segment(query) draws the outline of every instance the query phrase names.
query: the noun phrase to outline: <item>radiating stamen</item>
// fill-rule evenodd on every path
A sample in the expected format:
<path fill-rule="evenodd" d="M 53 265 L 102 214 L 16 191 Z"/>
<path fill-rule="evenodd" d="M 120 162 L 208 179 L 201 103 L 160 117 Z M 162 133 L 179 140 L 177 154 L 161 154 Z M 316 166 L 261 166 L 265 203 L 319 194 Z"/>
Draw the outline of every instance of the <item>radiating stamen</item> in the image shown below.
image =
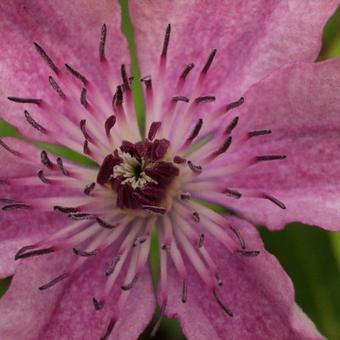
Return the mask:
<path fill-rule="evenodd" d="M 150 334 L 151 337 L 154 337 L 158 331 L 160 327 L 161 322 L 165 314 L 166 308 L 166 303 L 163 303 L 160 309 L 160 313 L 156 322 L 152 329 L 152 330 Z"/>
<path fill-rule="evenodd" d="M 256 156 L 255 161 L 266 161 L 281 160 L 286 159 L 286 156 L 284 155 L 265 155 L 261 156 Z"/>
<path fill-rule="evenodd" d="M 197 104 L 201 103 L 210 102 L 211 102 L 215 101 L 216 97 L 214 96 L 203 96 L 195 98 L 194 102 Z"/>
<path fill-rule="evenodd" d="M 197 137 L 203 125 L 203 119 L 199 119 L 194 127 L 194 128 L 191 133 L 189 137 L 187 139 L 186 143 L 190 143 L 191 141 Z"/>
<path fill-rule="evenodd" d="M 82 119 L 79 124 L 80 125 L 80 129 L 83 134 L 84 138 L 88 141 L 92 143 L 94 143 L 94 140 L 89 134 L 86 127 L 86 120 L 84 119 Z"/>
<path fill-rule="evenodd" d="M 200 221 L 200 217 L 199 213 L 195 211 L 195 212 L 192 213 L 192 216 L 195 222 L 199 223 Z"/>
<path fill-rule="evenodd" d="M 181 74 L 180 79 L 184 80 L 188 75 L 192 69 L 193 69 L 195 65 L 192 63 L 191 63 L 186 66 Z"/>
<path fill-rule="evenodd" d="M 96 250 L 89 252 L 75 248 L 73 248 L 73 251 L 75 255 L 83 257 L 89 257 L 97 255 L 97 251 Z"/>
<path fill-rule="evenodd" d="M 45 290 L 49 288 L 50 288 L 56 284 L 60 282 L 69 276 L 69 273 L 65 273 L 55 278 L 49 282 L 39 287 L 39 290 Z"/>
<path fill-rule="evenodd" d="M 50 169 L 55 169 L 55 166 L 49 158 L 47 153 L 44 149 L 41 153 L 41 163 L 45 166 Z"/>
<path fill-rule="evenodd" d="M 9 95 L 8 100 L 12 101 L 16 103 L 21 103 L 34 104 L 39 105 L 43 102 L 42 101 L 41 99 L 31 98 L 24 98 L 18 97 L 10 96 Z"/>
<path fill-rule="evenodd" d="M 6 150 L 12 154 L 19 157 L 24 156 L 21 153 L 15 150 L 10 147 L 0 138 L 0 146 L 1 146 Z"/>
<path fill-rule="evenodd" d="M 163 58 L 165 58 L 167 54 L 168 48 L 170 37 L 171 30 L 171 26 L 172 25 L 168 24 L 165 34 L 163 44 L 161 56 Z"/>
<path fill-rule="evenodd" d="M 152 213 L 164 215 L 167 211 L 167 209 L 163 207 L 147 205 L 143 205 L 142 208 L 144 210 Z"/>
<path fill-rule="evenodd" d="M 88 140 L 85 140 L 83 144 L 83 153 L 87 155 L 91 155 L 92 153 L 90 149 L 88 144 Z"/>
<path fill-rule="evenodd" d="M 108 229 L 113 229 L 117 227 L 117 225 L 113 224 L 111 224 L 105 221 L 98 217 L 97 216 L 96 221 L 101 227 Z"/>
<path fill-rule="evenodd" d="M 58 211 L 59 212 L 68 214 L 71 213 L 75 213 L 80 212 L 80 209 L 77 207 L 65 207 L 56 205 L 56 206 L 53 207 L 54 211 Z"/>
<path fill-rule="evenodd" d="M 15 260 L 27 258 L 37 256 L 49 254 L 54 252 L 56 250 L 52 247 L 51 247 L 40 249 L 30 251 L 26 252 L 24 251 L 28 250 L 29 247 L 25 247 L 21 249 L 20 249 L 15 256 Z"/>
<path fill-rule="evenodd" d="M 215 49 L 213 49 L 208 58 L 208 59 L 201 72 L 201 74 L 207 74 L 207 73 L 211 66 L 216 54 L 217 50 Z"/>
<path fill-rule="evenodd" d="M 69 174 L 67 170 L 66 170 L 64 166 L 63 161 L 59 156 L 56 160 L 58 166 L 64 176 L 69 176 Z"/>
<path fill-rule="evenodd" d="M 186 159 L 179 156 L 175 156 L 173 160 L 175 162 L 173 163 L 179 164 L 183 164 L 187 162 L 187 161 Z"/>
<path fill-rule="evenodd" d="M 172 101 L 177 102 L 179 101 L 188 103 L 189 102 L 189 98 L 188 98 L 184 96 L 173 96 L 172 99 Z"/>
<path fill-rule="evenodd" d="M 181 299 L 182 303 L 186 303 L 187 299 L 187 281 L 185 280 L 183 280 L 182 289 L 182 297 Z"/>
<path fill-rule="evenodd" d="M 123 82 L 123 88 L 125 91 L 130 89 L 129 79 L 127 74 L 126 69 L 124 64 L 122 64 L 121 67 L 121 75 Z"/>
<path fill-rule="evenodd" d="M 154 139 L 157 133 L 157 132 L 161 126 L 161 122 L 153 122 L 150 127 L 148 134 L 148 138 L 151 142 Z"/>
<path fill-rule="evenodd" d="M 240 233 L 237 229 L 232 226 L 230 226 L 230 228 L 236 236 L 239 242 L 242 249 L 245 249 L 246 248 L 244 239 L 242 237 Z"/>
<path fill-rule="evenodd" d="M 56 81 L 52 76 L 48 76 L 50 77 L 48 79 L 50 84 L 54 91 L 58 94 L 60 98 L 65 99 L 66 97 L 66 96 Z"/>
<path fill-rule="evenodd" d="M 111 129 L 112 129 L 116 122 L 116 117 L 113 115 L 112 115 L 106 119 L 105 124 L 105 131 L 107 136 L 111 135 L 110 134 Z"/>
<path fill-rule="evenodd" d="M 38 53 L 47 64 L 54 72 L 54 73 L 58 74 L 59 73 L 59 69 L 58 68 L 52 60 L 45 51 L 38 43 L 34 42 L 34 47 L 35 45 L 36 50 Z"/>
<path fill-rule="evenodd" d="M 93 182 L 87 185 L 86 186 L 84 190 L 84 194 L 89 195 L 90 195 L 93 190 L 94 190 L 96 184 L 97 183 Z"/>
<path fill-rule="evenodd" d="M 101 337 L 100 340 L 107 340 L 111 334 L 113 330 L 114 326 L 116 322 L 115 320 L 111 319 L 104 335 L 104 336 Z"/>
<path fill-rule="evenodd" d="M 233 312 L 227 307 L 225 305 L 222 301 L 217 294 L 217 290 L 215 288 L 213 291 L 213 294 L 218 304 L 223 310 L 225 313 L 231 317 L 233 317 Z"/>
<path fill-rule="evenodd" d="M 255 257 L 259 255 L 260 253 L 259 251 L 253 250 L 237 250 L 236 253 L 244 256 L 251 257 Z"/>
<path fill-rule="evenodd" d="M 116 256 L 112 261 L 110 265 L 106 270 L 105 275 L 107 276 L 111 275 L 114 271 L 116 267 L 116 266 L 120 260 L 121 257 L 120 256 Z"/>
<path fill-rule="evenodd" d="M 225 134 L 230 134 L 234 129 L 237 126 L 239 119 L 238 115 L 237 117 L 234 117 L 230 124 L 229 124 L 225 130 Z"/>
<path fill-rule="evenodd" d="M 128 283 L 121 286 L 121 289 L 125 291 L 132 289 L 133 285 L 134 285 L 138 278 L 138 275 L 137 275 L 131 280 L 132 281 Z"/>
<path fill-rule="evenodd" d="M 266 199 L 270 201 L 282 209 L 286 209 L 286 207 L 284 203 L 280 201 L 276 198 L 270 195 L 266 194 L 262 194 L 262 198 Z"/>
<path fill-rule="evenodd" d="M 24 114 L 27 121 L 31 126 L 40 132 L 44 134 L 46 133 L 46 129 L 34 120 L 30 114 L 27 110 L 24 110 Z"/>
<path fill-rule="evenodd" d="M 4 211 L 8 211 L 22 209 L 31 209 L 31 206 L 28 205 L 23 203 L 10 203 L 12 204 L 8 204 L 2 207 L 3 212 Z"/>
<path fill-rule="evenodd" d="M 241 97 L 238 101 L 232 102 L 226 105 L 225 112 L 227 112 L 238 107 L 244 103 L 244 97 Z"/>
<path fill-rule="evenodd" d="M 181 200 L 189 200 L 191 199 L 191 195 L 190 192 L 182 192 L 180 195 Z"/>
<path fill-rule="evenodd" d="M 249 138 L 255 137 L 257 136 L 261 136 L 270 134 L 273 132 L 270 130 L 259 130 L 255 131 L 251 131 L 247 133 L 249 134 L 247 134 Z"/>
<path fill-rule="evenodd" d="M 86 88 L 82 88 L 80 97 L 80 101 L 81 105 L 85 107 L 86 108 L 88 107 L 87 96 L 87 90 Z"/>
<path fill-rule="evenodd" d="M 227 196 L 232 198 L 239 199 L 242 197 L 242 194 L 239 192 L 235 190 L 229 189 L 225 189 L 224 192 Z"/>
<path fill-rule="evenodd" d="M 92 300 L 93 303 L 95 308 L 97 311 L 103 308 L 104 304 L 104 301 L 100 300 L 97 300 L 97 299 L 93 297 Z"/>
<path fill-rule="evenodd" d="M 200 173 L 202 172 L 202 167 L 200 165 L 196 165 L 192 163 L 193 162 L 189 160 L 187 163 L 190 169 L 191 170 L 195 173 L 199 174 Z"/>
<path fill-rule="evenodd" d="M 204 243 L 205 237 L 206 236 L 202 233 L 203 234 L 200 234 L 197 244 L 197 248 L 202 248 Z"/>
<path fill-rule="evenodd" d="M 213 156 L 216 157 L 224 153 L 228 150 L 231 145 L 232 141 L 232 136 L 228 136 L 218 149 L 213 153 Z"/>
<path fill-rule="evenodd" d="M 100 40 L 99 45 L 99 57 L 100 61 L 104 61 L 105 59 L 105 47 L 107 31 L 107 27 L 106 24 L 103 24 L 101 28 Z"/>
<path fill-rule="evenodd" d="M 48 184 L 51 182 L 45 177 L 43 170 L 39 170 L 37 174 L 38 178 L 43 182 L 41 183 Z"/>
<path fill-rule="evenodd" d="M 71 65 L 65 64 L 65 66 L 68 72 L 76 78 L 79 79 L 85 86 L 88 82 L 88 81 L 85 76 L 84 76 L 79 72 L 70 66 Z"/>

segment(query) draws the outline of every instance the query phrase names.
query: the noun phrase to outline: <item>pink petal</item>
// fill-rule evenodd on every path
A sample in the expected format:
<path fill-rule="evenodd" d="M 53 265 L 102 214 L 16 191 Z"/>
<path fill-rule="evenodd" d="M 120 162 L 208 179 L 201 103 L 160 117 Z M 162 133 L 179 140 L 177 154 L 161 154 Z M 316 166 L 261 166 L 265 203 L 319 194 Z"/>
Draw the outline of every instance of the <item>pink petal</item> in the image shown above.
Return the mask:
<path fill-rule="evenodd" d="M 168 57 L 168 65 L 170 78 L 166 88 L 170 96 L 179 94 L 171 92 L 186 64 L 195 63 L 197 69 L 201 70 L 211 51 L 216 48 L 217 52 L 216 58 L 209 72 L 210 76 L 204 84 L 204 95 L 216 95 L 218 99 L 223 100 L 238 99 L 250 85 L 255 83 L 282 65 L 297 61 L 311 61 L 316 58 L 320 50 L 322 30 L 326 21 L 336 8 L 338 1 L 332 0 L 317 0 L 312 2 L 307 0 L 279 1 L 273 0 L 239 1 L 227 0 L 211 2 L 207 1 L 163 1 L 161 6 L 158 1 L 143 1 L 135 0 L 129 2 L 131 14 L 135 30 L 139 61 L 143 75 L 152 74 L 161 54 L 164 35 L 167 24 L 172 25 Z"/>
<path fill-rule="evenodd" d="M 11 339 L 24 338 L 28 340 L 40 338 L 47 339 L 65 338 L 70 339 L 98 339 L 104 334 L 118 296 L 121 291 L 120 287 L 116 288 L 104 309 L 96 312 L 92 303 L 92 298 L 102 290 L 105 279 L 105 268 L 110 261 L 112 249 L 103 256 L 91 259 L 68 280 L 61 282 L 45 291 L 41 291 L 37 288 L 62 273 L 70 261 L 72 255 L 61 253 L 33 259 L 28 259 L 19 267 L 8 292 L 0 302 L 0 312 L 2 316 L 0 323 L 0 334 L 2 338 Z M 111 338 L 128 339 L 136 339 L 151 319 L 155 306 L 155 299 L 152 288 L 150 273 L 146 270 L 136 283 L 127 302 L 121 318 L 117 323 Z"/>
<path fill-rule="evenodd" d="M 223 280 L 223 286 L 217 289 L 219 296 L 227 307 L 234 313 L 233 317 L 226 315 L 213 296 L 212 292 L 202 285 L 201 281 L 194 272 L 190 272 L 188 280 L 188 296 L 186 304 L 181 302 L 181 282 L 176 277 L 174 270 L 169 277 L 169 285 L 170 293 L 167 314 L 179 319 L 185 335 L 189 339 L 237 339 L 322 339 L 313 325 L 301 311 L 297 309 L 294 303 L 294 291 L 292 283 L 276 259 L 263 249 L 263 245 L 255 228 L 247 223 L 235 218 L 230 218 L 230 222 L 238 228 L 247 245 L 247 249 L 261 251 L 257 257 L 248 257 L 231 254 L 222 247 L 213 239 L 208 238 L 205 245 L 218 266 L 220 275 Z"/>
<path fill-rule="evenodd" d="M 107 0 L 94 5 L 90 0 L 84 0 L 75 2 L 65 1 L 33 1 L 22 0 L 18 1 L 2 1 L 0 5 L 0 26 L 2 51 L 1 58 L 0 92 L 2 99 L 0 104 L 1 116 L 31 136 L 41 136 L 38 132 L 28 125 L 24 118 L 23 109 L 29 110 L 32 116 L 43 126 L 58 130 L 52 116 L 33 105 L 26 105 L 10 103 L 5 98 L 9 96 L 41 98 L 45 100 L 62 114 L 69 114 L 67 105 L 62 102 L 49 84 L 48 76 L 52 75 L 58 81 L 57 77 L 35 50 L 33 42 L 39 43 L 61 70 L 65 70 L 64 64 L 67 63 L 93 81 L 95 86 L 101 90 L 103 95 L 108 95 L 108 91 L 103 74 L 107 75 L 99 61 L 99 41 L 102 24 L 106 23 L 107 27 L 106 56 L 108 61 L 114 68 L 110 81 L 112 85 L 120 83 L 119 70 L 121 63 L 129 63 L 129 55 L 125 41 L 120 31 L 120 12 L 118 3 Z M 81 85 L 79 81 L 79 95 L 73 99 L 78 103 L 80 96 Z M 63 91 L 68 95 L 70 94 L 64 86 Z"/>
<path fill-rule="evenodd" d="M 240 112 L 239 134 L 260 129 L 270 129 L 274 132 L 270 136 L 256 137 L 240 150 L 236 149 L 235 156 L 238 160 L 246 159 L 251 156 L 274 154 L 287 154 L 287 160 L 267 162 L 250 167 L 228 179 L 228 185 L 239 190 L 263 192 L 272 195 L 280 200 L 286 205 L 287 209 L 283 210 L 267 200 L 245 197 L 238 200 L 223 198 L 221 202 L 234 208 L 258 223 L 264 223 L 270 228 L 279 228 L 290 222 L 297 221 L 308 224 L 317 225 L 330 230 L 340 230 L 340 208 L 340 121 L 339 117 L 340 105 L 338 89 L 340 85 L 340 59 L 314 64 L 298 64 L 283 69 L 252 88 L 246 95 L 246 105 Z"/>

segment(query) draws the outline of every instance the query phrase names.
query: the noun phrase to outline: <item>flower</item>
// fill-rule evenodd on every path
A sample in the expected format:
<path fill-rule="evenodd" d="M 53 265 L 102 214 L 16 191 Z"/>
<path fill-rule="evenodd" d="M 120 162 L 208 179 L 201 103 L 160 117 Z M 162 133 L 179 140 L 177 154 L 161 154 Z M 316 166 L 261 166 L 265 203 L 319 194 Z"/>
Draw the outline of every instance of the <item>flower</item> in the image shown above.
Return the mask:
<path fill-rule="evenodd" d="M 336 1 L 256 1 L 250 2 L 216 1 L 215 7 L 209 2 L 130 1 L 146 101 L 146 138 L 140 134 L 132 101 L 131 78 L 127 72 L 128 54 L 126 44 L 119 30 L 119 6 L 109 1 L 97 4 L 84 0 L 78 3 L 35 1 L 1 2 L 2 55 L 1 91 L 9 100 L 1 101 L 1 116 L 14 124 L 25 139 L 1 138 L 1 273 L 3 277 L 15 274 L 10 289 L 0 303 L 0 336 L 7 339 L 97 339 L 135 339 L 149 322 L 156 306 L 156 300 L 147 263 L 152 234 L 157 234 L 160 258 L 160 279 L 157 299 L 162 315 L 177 316 L 188 338 L 316 339 L 321 337 L 310 321 L 294 304 L 294 294 L 291 282 L 275 258 L 266 252 L 253 224 L 263 223 L 274 229 L 295 220 L 336 230 L 339 215 L 338 198 L 339 140 L 338 59 L 315 64 L 323 25 L 336 6 Z M 29 139 L 69 147 L 92 159 L 92 168 L 50 154 L 41 144 L 28 144 Z M 221 215 L 201 202 L 217 203 L 232 210 L 233 215 Z M 156 333 L 160 318 L 153 329 Z"/>

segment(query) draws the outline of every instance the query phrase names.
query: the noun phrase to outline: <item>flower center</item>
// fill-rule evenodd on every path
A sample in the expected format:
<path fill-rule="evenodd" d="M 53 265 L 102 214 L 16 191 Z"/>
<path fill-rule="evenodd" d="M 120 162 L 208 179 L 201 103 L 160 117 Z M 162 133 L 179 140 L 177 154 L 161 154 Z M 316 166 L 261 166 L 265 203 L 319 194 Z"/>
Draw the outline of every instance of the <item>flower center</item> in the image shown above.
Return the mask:
<path fill-rule="evenodd" d="M 117 195 L 117 206 L 121 209 L 159 208 L 166 199 L 168 189 L 175 177 L 179 175 L 179 170 L 172 162 L 168 161 L 167 153 L 170 143 L 167 139 L 157 139 L 153 141 L 148 138 L 140 142 L 134 143 L 123 141 L 121 146 L 112 153 L 106 156 L 102 164 L 97 177 L 97 182 L 112 189 Z"/>

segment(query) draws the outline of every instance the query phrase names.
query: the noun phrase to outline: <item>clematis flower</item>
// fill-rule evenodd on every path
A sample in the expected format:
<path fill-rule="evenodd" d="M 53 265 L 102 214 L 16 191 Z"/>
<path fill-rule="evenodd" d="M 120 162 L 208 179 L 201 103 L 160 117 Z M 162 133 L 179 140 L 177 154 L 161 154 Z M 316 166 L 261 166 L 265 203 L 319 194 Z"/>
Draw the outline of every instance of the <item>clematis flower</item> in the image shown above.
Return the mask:
<path fill-rule="evenodd" d="M 312 63 L 319 51 L 322 28 L 338 4 L 334 0 L 248 1 L 130 1 L 129 5 L 134 26 L 146 106 L 146 134 L 140 132 L 135 113 L 131 85 L 140 80 L 131 78 L 127 45 L 120 31 L 119 4 L 113 1 L 38 1 L 1 1 L 1 75 L 1 117 L 16 126 L 23 138 L 4 137 L 0 139 L 1 152 L 0 277 L 13 276 L 12 284 L 0 303 L 0 337 L 6 339 L 136 339 L 150 321 L 158 303 L 161 314 L 151 333 L 156 333 L 162 316 L 177 317 L 188 339 L 317 339 L 322 337 L 306 315 L 295 305 L 292 283 L 276 259 L 265 250 L 255 226 L 261 223 L 274 231 L 293 221 L 322 226 L 329 230 L 339 230 L 339 111 L 340 61 L 336 59 L 321 63 Z M 67 147 L 85 155 L 91 162 L 81 164 L 49 153 L 46 143 Z M 152 239 L 158 244 L 160 275 L 157 291 L 153 288 L 148 261 Z M 230 211 L 229 215 L 219 213 L 206 203 L 216 203 Z"/>

